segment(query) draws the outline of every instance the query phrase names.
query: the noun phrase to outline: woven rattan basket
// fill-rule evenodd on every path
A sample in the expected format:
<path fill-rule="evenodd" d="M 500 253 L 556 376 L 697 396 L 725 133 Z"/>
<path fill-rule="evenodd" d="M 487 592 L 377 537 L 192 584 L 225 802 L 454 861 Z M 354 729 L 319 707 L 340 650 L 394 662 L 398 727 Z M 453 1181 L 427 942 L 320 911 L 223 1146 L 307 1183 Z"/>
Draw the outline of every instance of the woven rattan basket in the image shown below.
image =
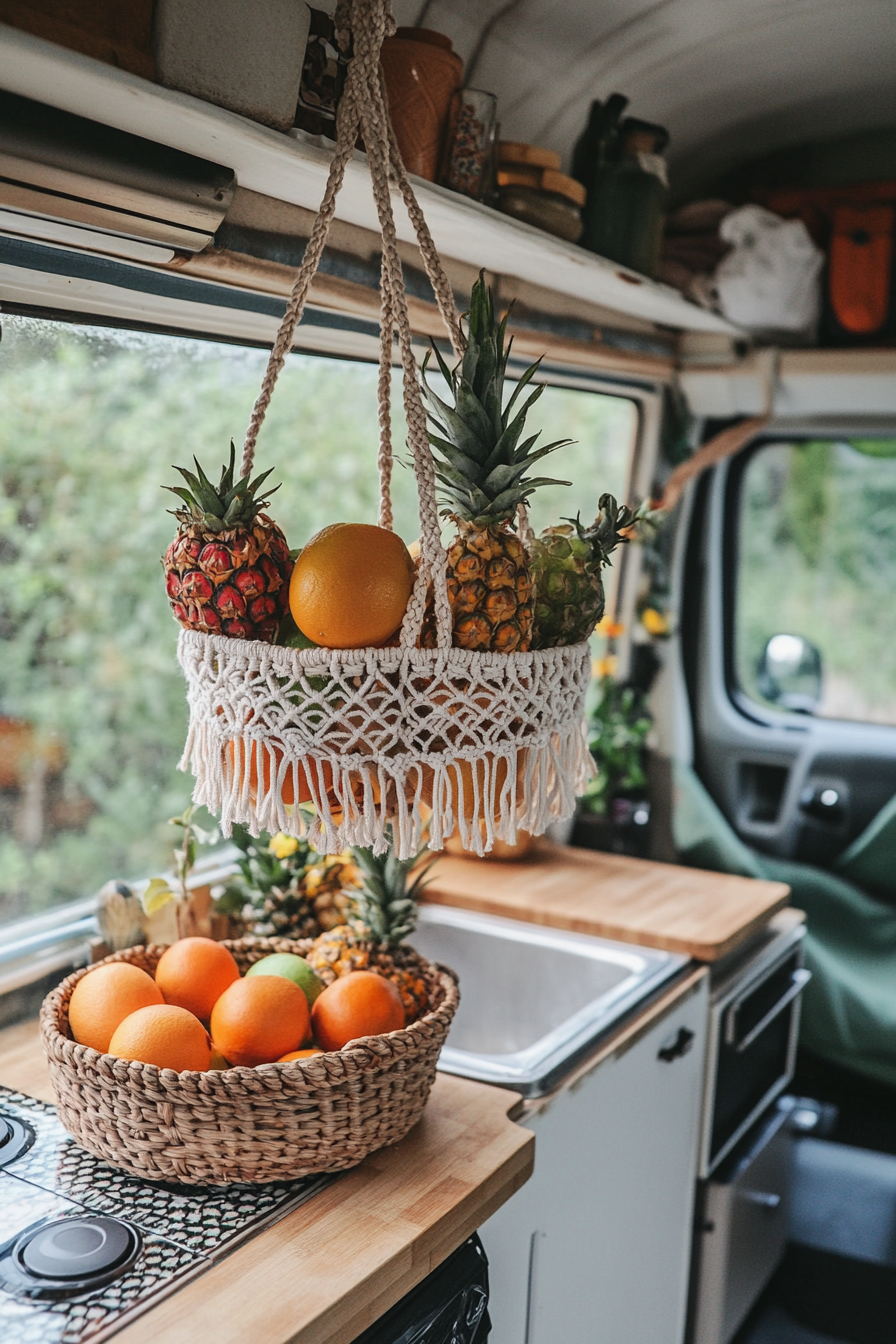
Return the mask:
<path fill-rule="evenodd" d="M 92 967 L 74 973 L 45 998 L 39 1020 L 61 1121 L 80 1147 L 137 1177 L 189 1184 L 262 1183 L 351 1168 L 372 1152 L 400 1140 L 421 1116 L 434 1080 L 437 1060 L 460 999 L 455 974 L 406 951 L 402 955 L 417 965 L 428 987 L 430 1010 L 401 1031 L 361 1038 L 342 1050 L 291 1063 L 219 1071 L 179 1073 L 103 1054 L 71 1040 L 67 1010 L 75 985 Z M 308 953 L 310 941 L 254 938 L 227 943 L 242 970 L 272 952 Z M 107 961 L 128 961 L 153 974 L 164 947 L 135 947 L 113 954 Z"/>

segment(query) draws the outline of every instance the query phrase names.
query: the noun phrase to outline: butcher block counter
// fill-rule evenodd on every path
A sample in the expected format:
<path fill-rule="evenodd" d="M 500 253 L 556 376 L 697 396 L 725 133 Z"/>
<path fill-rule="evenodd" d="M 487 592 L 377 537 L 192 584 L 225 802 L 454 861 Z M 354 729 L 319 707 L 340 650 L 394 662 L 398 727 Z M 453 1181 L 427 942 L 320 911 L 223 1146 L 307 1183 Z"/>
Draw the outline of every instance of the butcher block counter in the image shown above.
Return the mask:
<path fill-rule="evenodd" d="M 511 862 L 444 856 L 434 866 L 422 900 L 675 952 L 703 962 L 716 962 L 765 924 L 789 899 L 789 888 L 783 883 L 732 876 L 589 850 L 557 846 L 540 839 L 523 861 Z"/>

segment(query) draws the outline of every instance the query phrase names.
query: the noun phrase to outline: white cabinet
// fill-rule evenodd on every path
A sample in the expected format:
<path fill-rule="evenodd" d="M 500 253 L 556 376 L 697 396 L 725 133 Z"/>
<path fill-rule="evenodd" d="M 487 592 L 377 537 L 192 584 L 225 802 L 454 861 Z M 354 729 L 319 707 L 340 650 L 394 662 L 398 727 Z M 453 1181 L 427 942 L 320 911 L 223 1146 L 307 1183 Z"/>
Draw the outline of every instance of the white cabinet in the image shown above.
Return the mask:
<path fill-rule="evenodd" d="M 672 1006 L 544 1108 L 523 1120 L 536 1134 L 535 1172 L 529 1182 L 479 1230 L 489 1259 L 492 1344 L 683 1344 L 708 1007 L 705 975 Z"/>

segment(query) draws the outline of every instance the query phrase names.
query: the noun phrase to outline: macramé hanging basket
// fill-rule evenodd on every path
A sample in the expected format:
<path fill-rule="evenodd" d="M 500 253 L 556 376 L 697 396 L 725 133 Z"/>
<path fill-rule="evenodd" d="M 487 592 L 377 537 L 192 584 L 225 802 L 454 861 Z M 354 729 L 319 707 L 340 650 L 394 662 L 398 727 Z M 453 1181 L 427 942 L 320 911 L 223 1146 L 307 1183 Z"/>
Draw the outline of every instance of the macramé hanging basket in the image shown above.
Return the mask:
<path fill-rule="evenodd" d="M 396 187 L 415 227 L 422 257 L 455 351 L 459 356 L 464 342 L 452 293 L 400 157 L 388 118 L 379 65 L 381 41 L 394 27 L 387 0 L 349 0 L 337 10 L 337 32 L 344 50 L 353 47 L 338 115 L 336 146 L 324 195 L 246 433 L 241 475 L 252 470 L 257 436 L 320 261 L 346 167 L 360 133 L 366 149 L 382 234 L 382 328 L 379 386 L 380 527 L 392 528 L 389 391 L 395 339 L 403 370 L 403 398 L 420 507 L 421 551 L 416 581 L 396 647 L 353 650 L 294 649 L 190 631 L 181 633 L 178 655 L 188 683 L 190 727 L 182 764 L 195 774 L 194 800 L 219 816 L 225 836 L 234 824 L 297 835 L 306 828 L 298 805 L 314 805 L 310 839 L 321 852 L 336 853 L 353 843 L 383 852 L 391 840 L 401 859 L 417 853 L 425 830 L 431 850 L 457 832 L 464 847 L 482 855 L 498 840 L 514 844 L 519 830 L 540 835 L 551 822 L 569 818 L 594 769 L 587 747 L 583 715 L 591 663 L 587 644 L 528 653 L 481 653 L 452 647 L 452 626 L 435 493 L 435 476 L 412 342 L 390 194 Z M 428 600 L 435 607 L 436 649 L 417 648 Z"/>

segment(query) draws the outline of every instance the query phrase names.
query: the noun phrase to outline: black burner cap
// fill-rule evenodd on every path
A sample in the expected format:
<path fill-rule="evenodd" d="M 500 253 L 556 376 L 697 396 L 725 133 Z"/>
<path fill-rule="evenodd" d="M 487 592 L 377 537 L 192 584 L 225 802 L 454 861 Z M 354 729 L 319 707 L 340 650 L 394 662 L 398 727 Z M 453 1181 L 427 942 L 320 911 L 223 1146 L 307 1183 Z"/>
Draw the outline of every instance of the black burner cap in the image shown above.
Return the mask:
<path fill-rule="evenodd" d="M 20 1261 L 30 1274 L 40 1278 L 56 1280 L 86 1280 L 106 1273 L 125 1261 L 133 1252 L 135 1244 L 134 1234 L 125 1223 L 110 1217 L 95 1216 L 61 1219 L 40 1228 L 19 1251 Z"/>
<path fill-rule="evenodd" d="M 31 1145 L 34 1139 L 34 1132 L 30 1125 L 13 1117 L 0 1115 L 0 1167 L 7 1166 L 27 1150 Z"/>

